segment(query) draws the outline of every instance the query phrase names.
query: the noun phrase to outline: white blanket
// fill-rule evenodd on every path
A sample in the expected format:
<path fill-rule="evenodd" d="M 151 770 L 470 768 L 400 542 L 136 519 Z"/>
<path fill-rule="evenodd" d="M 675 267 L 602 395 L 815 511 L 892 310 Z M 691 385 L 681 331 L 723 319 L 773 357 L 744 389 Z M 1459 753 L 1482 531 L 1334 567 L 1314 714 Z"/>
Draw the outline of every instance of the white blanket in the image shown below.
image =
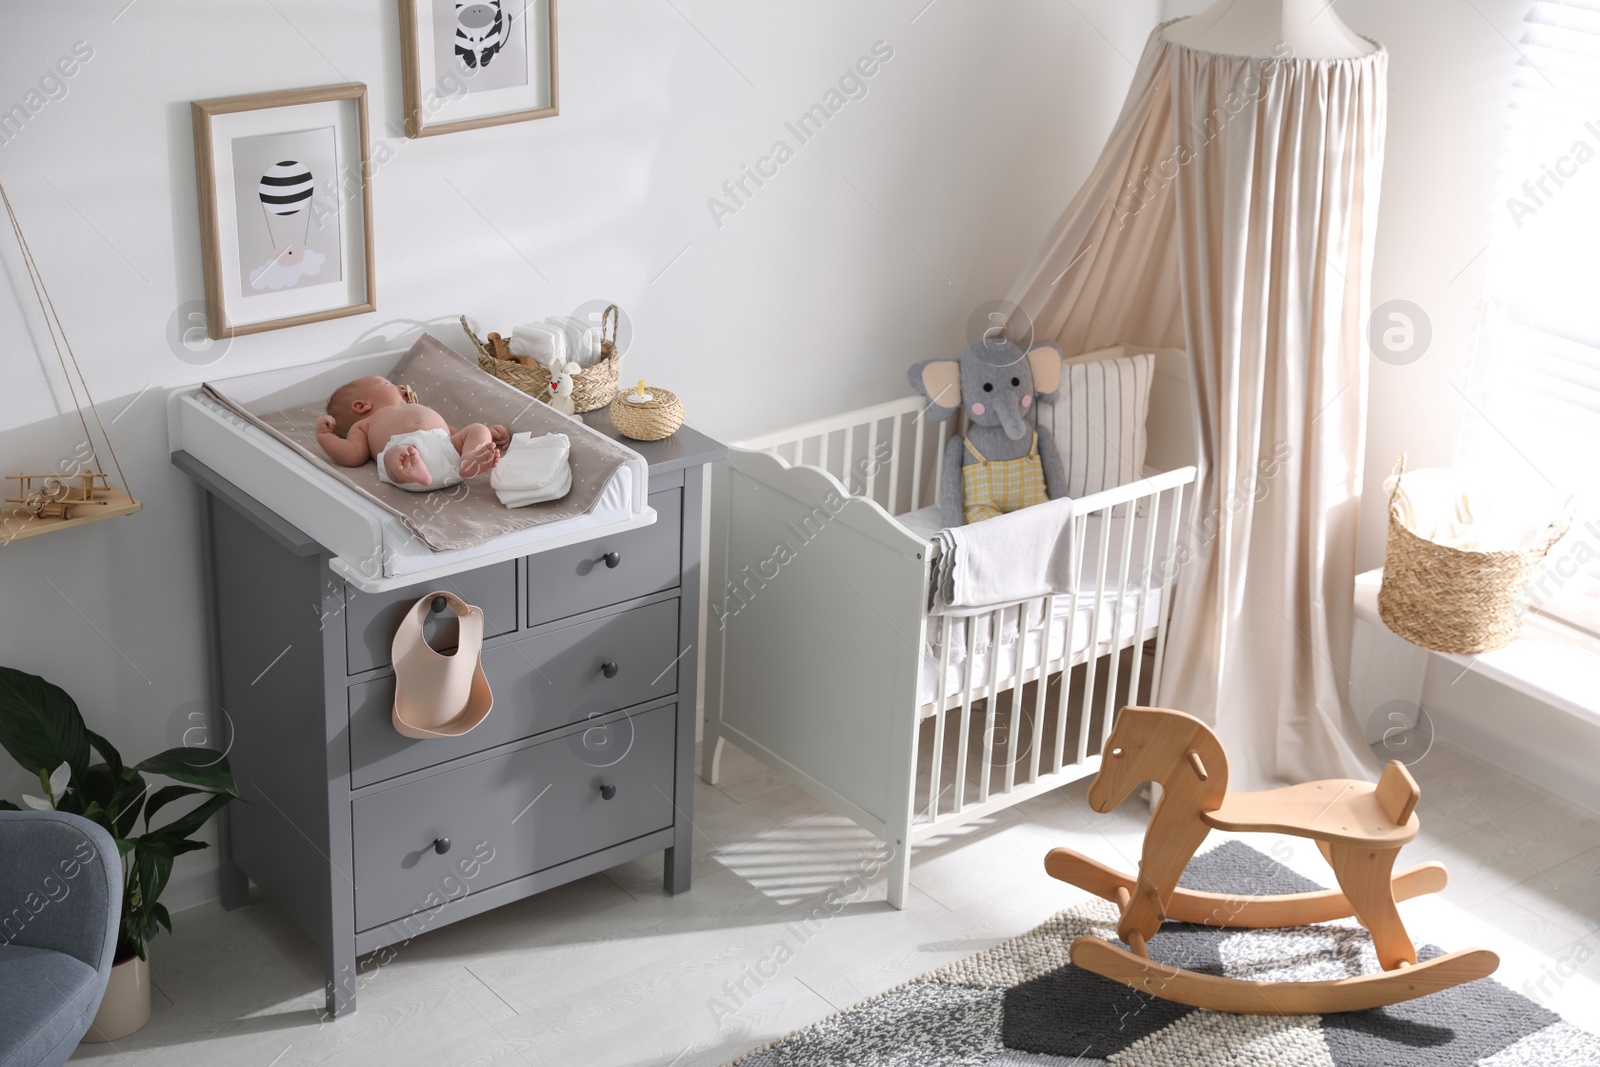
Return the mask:
<path fill-rule="evenodd" d="M 930 578 L 929 612 L 936 615 L 967 616 L 1030 599 L 1072 591 L 1076 580 L 1072 565 L 1074 502 L 1069 498 L 1061 498 L 969 525 L 941 530 L 933 539 L 939 550 Z"/>

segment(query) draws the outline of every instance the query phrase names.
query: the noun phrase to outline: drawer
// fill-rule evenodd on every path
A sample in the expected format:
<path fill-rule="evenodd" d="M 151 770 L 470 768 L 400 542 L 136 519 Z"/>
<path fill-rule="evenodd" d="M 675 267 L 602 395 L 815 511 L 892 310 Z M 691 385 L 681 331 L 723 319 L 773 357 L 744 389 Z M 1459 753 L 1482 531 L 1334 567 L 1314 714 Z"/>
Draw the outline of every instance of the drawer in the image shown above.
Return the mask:
<path fill-rule="evenodd" d="M 529 627 L 679 586 L 682 489 L 675 488 L 651 494 L 647 500 L 658 516 L 655 524 L 613 536 L 601 537 L 529 558 L 527 579 Z M 607 556 L 614 552 L 615 566 L 608 566 Z"/>
<path fill-rule="evenodd" d="M 540 744 L 357 799 L 352 804 L 356 929 L 363 930 L 667 827 L 673 824 L 675 706 L 669 705 L 630 718 L 626 716 Z M 600 728 L 632 735 L 621 758 L 588 756 L 583 736 Z M 449 849 L 441 854 L 432 843 L 448 838 Z"/>
<path fill-rule="evenodd" d="M 395 681 L 391 675 L 349 687 L 351 788 L 363 786 L 676 692 L 677 676 L 679 601 L 675 598 L 484 649 L 483 665 L 494 696 L 493 710 L 479 726 L 459 738 L 407 739 L 394 730 L 391 717 Z M 608 662 L 617 668 L 611 677 L 605 673 Z"/>
<path fill-rule="evenodd" d="M 484 611 L 486 638 L 516 630 L 516 561 L 511 560 L 399 590 L 380 594 L 365 594 L 347 585 L 345 619 L 348 673 L 353 674 L 390 664 L 392 638 L 406 610 L 421 597 L 433 591 L 447 591 Z M 424 627 L 431 645 L 443 651 L 455 645 L 456 618 L 452 612 L 429 616 Z"/>

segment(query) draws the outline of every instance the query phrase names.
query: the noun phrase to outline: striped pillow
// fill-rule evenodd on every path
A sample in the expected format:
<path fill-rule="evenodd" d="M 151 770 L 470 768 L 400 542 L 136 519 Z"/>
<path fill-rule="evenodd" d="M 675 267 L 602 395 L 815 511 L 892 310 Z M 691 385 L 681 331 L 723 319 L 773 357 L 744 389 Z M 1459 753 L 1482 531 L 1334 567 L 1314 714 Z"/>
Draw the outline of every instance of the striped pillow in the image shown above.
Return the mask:
<path fill-rule="evenodd" d="M 1066 495 L 1076 499 L 1143 478 L 1147 443 L 1146 424 L 1155 359 L 1151 353 L 1064 365 L 1060 392 L 1049 421 L 1066 477 Z"/>

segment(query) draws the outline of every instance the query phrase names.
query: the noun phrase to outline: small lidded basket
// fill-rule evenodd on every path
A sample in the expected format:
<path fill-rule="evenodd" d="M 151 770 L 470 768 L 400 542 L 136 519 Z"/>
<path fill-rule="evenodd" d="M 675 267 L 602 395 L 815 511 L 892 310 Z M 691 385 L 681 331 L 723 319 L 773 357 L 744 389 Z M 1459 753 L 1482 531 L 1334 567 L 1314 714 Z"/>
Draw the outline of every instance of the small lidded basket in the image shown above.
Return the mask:
<path fill-rule="evenodd" d="M 661 440 L 673 434 L 682 424 L 684 417 L 683 405 L 675 394 L 659 386 L 649 386 L 641 379 L 633 392 L 619 393 L 610 404 L 609 413 L 613 425 L 619 433 L 631 439 L 646 441 Z"/>

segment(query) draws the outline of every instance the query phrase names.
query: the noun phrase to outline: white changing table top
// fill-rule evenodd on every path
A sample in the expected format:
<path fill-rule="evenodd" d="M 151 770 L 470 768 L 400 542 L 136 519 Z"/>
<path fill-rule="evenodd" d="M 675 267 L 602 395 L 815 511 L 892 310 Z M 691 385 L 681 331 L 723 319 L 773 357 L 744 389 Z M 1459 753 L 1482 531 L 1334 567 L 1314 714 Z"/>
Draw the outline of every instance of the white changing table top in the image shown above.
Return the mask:
<path fill-rule="evenodd" d="M 657 514 L 647 504 L 649 474 L 721 457 L 721 447 L 686 426 L 666 441 L 649 444 L 624 440 L 614 430 L 604 409 L 585 416 L 575 430 L 606 435 L 627 445 L 637 458 L 617 471 L 593 511 L 582 517 L 543 524 L 504 536 L 470 549 L 436 552 L 421 544 L 394 516 L 356 494 L 266 434 L 211 399 L 197 385 L 173 390 L 168 400 L 170 446 L 174 463 L 210 490 L 252 506 L 254 516 L 297 552 L 324 551 L 333 556 L 329 567 L 362 592 L 380 592 L 432 580 L 499 561 L 532 554 L 654 523 Z M 286 380 L 325 392 L 327 379 L 386 373 L 405 353 L 404 349 L 268 373 L 276 385 Z M 639 451 L 654 453 L 648 462 Z"/>

